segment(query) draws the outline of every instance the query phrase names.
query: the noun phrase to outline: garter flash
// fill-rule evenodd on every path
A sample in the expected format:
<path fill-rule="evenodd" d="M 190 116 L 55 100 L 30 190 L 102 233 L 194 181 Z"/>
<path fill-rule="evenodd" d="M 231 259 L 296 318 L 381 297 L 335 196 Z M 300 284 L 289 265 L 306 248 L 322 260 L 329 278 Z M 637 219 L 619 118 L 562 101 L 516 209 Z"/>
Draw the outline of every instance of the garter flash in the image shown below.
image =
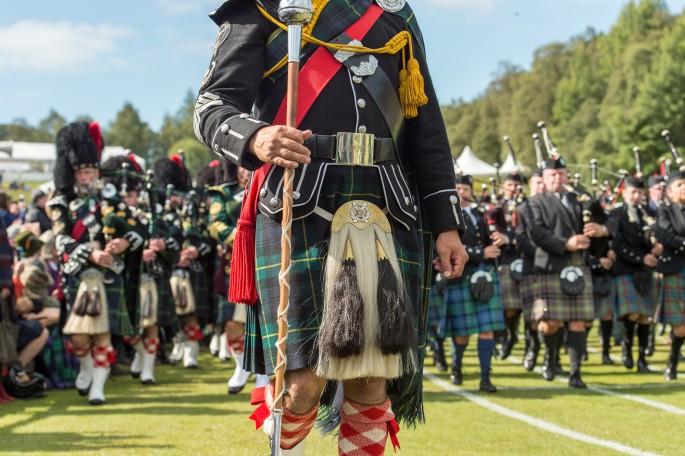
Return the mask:
<path fill-rule="evenodd" d="M 389 221 L 380 208 L 370 202 L 355 200 L 347 203 L 338 209 L 332 221 L 331 236 L 324 274 L 324 307 L 318 342 L 319 355 L 316 372 L 318 376 L 328 379 L 342 380 L 369 377 L 393 379 L 416 370 L 416 341 L 412 311 L 407 302 Z"/>

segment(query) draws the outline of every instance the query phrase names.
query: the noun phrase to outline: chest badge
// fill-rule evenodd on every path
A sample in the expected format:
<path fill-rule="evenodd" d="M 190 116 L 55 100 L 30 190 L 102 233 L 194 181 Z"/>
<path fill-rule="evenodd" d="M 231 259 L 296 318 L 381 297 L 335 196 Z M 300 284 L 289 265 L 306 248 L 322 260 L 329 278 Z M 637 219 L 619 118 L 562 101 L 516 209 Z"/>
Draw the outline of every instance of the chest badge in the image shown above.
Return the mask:
<path fill-rule="evenodd" d="M 403 9 L 405 5 L 406 1 L 404 0 L 376 0 L 376 2 L 380 7 L 386 11 L 394 13 L 399 11 Z"/>

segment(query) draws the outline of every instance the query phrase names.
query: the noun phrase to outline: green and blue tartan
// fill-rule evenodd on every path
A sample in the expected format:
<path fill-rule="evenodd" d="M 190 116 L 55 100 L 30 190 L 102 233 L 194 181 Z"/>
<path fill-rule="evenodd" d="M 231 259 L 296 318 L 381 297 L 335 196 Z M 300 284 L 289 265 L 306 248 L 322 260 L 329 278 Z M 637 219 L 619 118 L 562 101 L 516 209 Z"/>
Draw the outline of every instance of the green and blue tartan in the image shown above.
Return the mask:
<path fill-rule="evenodd" d="M 122 276 L 109 272 L 105 271 L 105 280 L 112 282 L 110 283 L 105 283 L 108 311 L 108 317 L 110 333 L 122 336 L 130 336 L 134 334 L 134 330 L 129 316 L 124 289 L 124 280 Z M 80 283 L 79 277 L 67 276 L 67 283 L 66 298 L 70 309 L 72 309 L 74 302 Z"/>
<path fill-rule="evenodd" d="M 501 294 L 502 305 L 504 310 L 522 310 L 523 307 L 521 297 L 520 284 L 513 279 L 511 275 L 511 271 L 509 265 L 501 265 L 499 268 L 499 279 Z"/>
<path fill-rule="evenodd" d="M 617 317 L 620 318 L 632 313 L 649 316 L 653 316 L 656 310 L 659 293 L 656 280 L 648 295 L 642 295 L 636 290 L 632 274 L 624 274 L 614 278 L 616 302 L 617 306 Z"/>
<path fill-rule="evenodd" d="M 595 318 L 602 320 L 611 317 L 615 314 L 616 294 L 616 288 L 611 286 L 611 290 L 608 295 L 600 296 L 596 294 L 593 296 L 594 300 L 595 314 Z"/>
<path fill-rule="evenodd" d="M 434 285 L 430 287 L 428 302 L 427 319 L 427 324 L 429 328 L 435 328 L 435 334 L 440 334 L 444 333 L 444 317 L 446 310 L 445 300 L 441 289 L 438 286 Z"/>
<path fill-rule="evenodd" d="M 663 312 L 664 322 L 673 326 L 685 324 L 685 267 L 679 273 L 663 275 L 662 288 Z"/>
<path fill-rule="evenodd" d="M 440 318 L 445 322 L 438 325 L 444 329 L 437 334 L 441 337 L 464 337 L 491 331 L 501 330 L 505 328 L 500 285 L 497 273 L 492 272 L 494 293 L 488 302 L 477 302 L 473 299 L 470 286 L 471 275 L 466 276 L 456 283 L 447 283 L 443 293 L 445 312 Z M 486 267 L 480 270 L 488 270 Z"/>
<path fill-rule="evenodd" d="M 585 280 L 585 287 L 582 293 L 574 296 L 562 292 L 560 274 L 555 272 L 538 274 L 533 289 L 534 298 L 533 319 L 544 321 L 593 321 L 595 317 L 595 311 L 594 307 L 591 274 L 590 269 L 583 265 L 582 269 Z"/>
<path fill-rule="evenodd" d="M 189 279 L 192 287 L 192 291 L 195 298 L 195 306 L 196 304 L 195 315 L 200 322 L 208 322 L 211 315 L 210 302 L 210 293 L 206 271 L 202 270 L 197 272 L 189 270 Z"/>
<path fill-rule="evenodd" d="M 534 275 L 524 275 L 519 285 L 524 321 L 528 323 L 532 321 L 534 298 L 534 291 L 536 276 Z"/>
<path fill-rule="evenodd" d="M 64 389 L 73 387 L 79 370 L 79 364 L 78 359 L 74 354 L 69 352 L 66 347 L 66 342 L 69 336 L 63 335 L 58 324 L 48 328 L 49 334 L 49 338 L 39 356 L 46 370 L 45 375 L 49 389 Z"/>
<path fill-rule="evenodd" d="M 330 232 L 330 222 L 315 214 L 293 222 L 290 284 L 291 288 L 288 318 L 289 325 L 287 345 L 287 370 L 314 368 L 318 357 L 316 340 L 323 313 L 323 270 Z M 279 281 L 281 246 L 281 225 L 258 213 L 256 231 L 257 267 L 256 271 L 259 301 L 256 305 L 249 307 L 246 331 L 246 369 L 252 372 L 272 374 L 275 368 L 277 352 L 275 346 L 278 334 L 277 313 L 279 302 Z M 425 248 L 432 248 L 432 237 L 419 229 L 409 231 L 389 217 L 397 249 L 397 256 L 408 301 L 413 307 L 418 338 L 419 366 L 422 366 L 425 349 L 425 313 L 427 309 L 428 288 L 426 279 Z M 385 202 L 377 168 L 373 167 L 328 166 L 318 204 L 320 208 L 333 214 L 342 205 L 352 200 L 366 200 L 384 209 Z M 422 371 L 389 382 L 388 393 L 393 403 L 393 408 L 398 418 L 412 424 L 423 419 L 422 398 Z"/>

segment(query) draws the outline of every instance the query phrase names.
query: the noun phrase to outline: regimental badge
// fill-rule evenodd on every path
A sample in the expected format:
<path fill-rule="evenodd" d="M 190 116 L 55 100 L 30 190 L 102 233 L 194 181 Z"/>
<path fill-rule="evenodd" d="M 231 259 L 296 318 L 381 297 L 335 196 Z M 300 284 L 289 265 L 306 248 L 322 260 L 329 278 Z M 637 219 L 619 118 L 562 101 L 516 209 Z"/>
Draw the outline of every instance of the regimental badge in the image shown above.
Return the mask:
<path fill-rule="evenodd" d="M 222 210 L 223 209 L 223 205 L 219 202 L 215 202 L 211 204 L 210 209 L 210 214 L 213 215 L 219 214 Z"/>
<path fill-rule="evenodd" d="M 364 203 L 354 202 L 350 208 L 350 217 L 353 222 L 360 223 L 368 223 L 371 217 L 371 213 L 369 209 L 368 204 Z"/>
<path fill-rule="evenodd" d="M 359 66 L 351 66 L 350 69 L 355 75 L 360 77 L 373 75 L 376 70 L 378 66 L 378 61 L 373 55 L 369 55 L 369 61 L 362 61 Z"/>
<path fill-rule="evenodd" d="M 383 9 L 387 11 L 392 13 L 397 12 L 403 9 L 405 5 L 406 1 L 404 0 L 376 0 L 376 3 Z"/>
<path fill-rule="evenodd" d="M 334 58 L 340 62 L 340 63 L 344 63 L 344 62 L 355 54 L 355 52 L 339 50 L 334 54 Z M 348 43 L 351 46 L 362 46 L 362 42 L 357 40 L 353 40 Z"/>

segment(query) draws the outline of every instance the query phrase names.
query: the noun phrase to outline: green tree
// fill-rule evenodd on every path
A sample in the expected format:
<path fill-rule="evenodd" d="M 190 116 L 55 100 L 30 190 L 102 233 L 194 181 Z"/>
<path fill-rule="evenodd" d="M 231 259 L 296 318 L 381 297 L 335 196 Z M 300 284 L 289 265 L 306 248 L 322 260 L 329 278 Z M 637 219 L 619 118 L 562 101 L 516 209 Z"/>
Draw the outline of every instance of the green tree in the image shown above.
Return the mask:
<path fill-rule="evenodd" d="M 149 128 L 148 124 L 142 121 L 137 111 L 130 102 L 126 102 L 123 107 L 118 113 L 114 121 L 110 124 L 109 128 L 105 133 L 105 142 L 109 145 L 118 145 L 132 150 L 139 155 L 146 156 L 148 150 L 154 145 L 155 139 L 155 133 Z"/>

